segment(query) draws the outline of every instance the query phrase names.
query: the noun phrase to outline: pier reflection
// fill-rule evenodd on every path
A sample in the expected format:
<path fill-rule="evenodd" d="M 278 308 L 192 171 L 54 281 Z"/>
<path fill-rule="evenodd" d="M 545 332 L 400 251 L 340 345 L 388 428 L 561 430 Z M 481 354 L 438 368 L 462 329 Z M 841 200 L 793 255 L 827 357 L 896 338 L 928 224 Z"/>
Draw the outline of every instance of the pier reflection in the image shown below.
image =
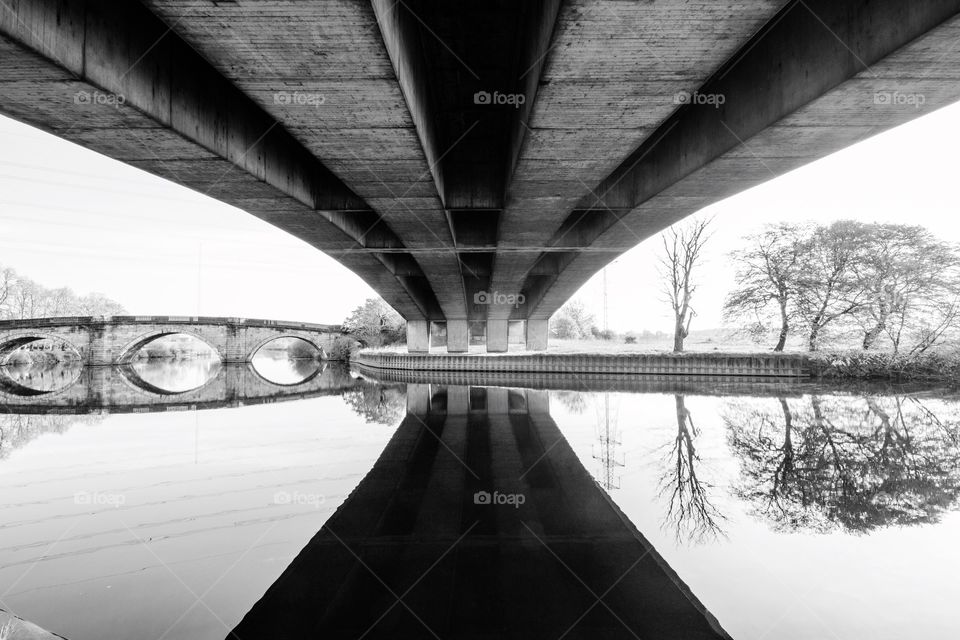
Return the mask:
<path fill-rule="evenodd" d="M 538 390 L 409 384 L 405 417 L 371 471 L 231 633 L 228 638 L 507 638 L 720 638 L 728 636 L 662 558 L 590 476 L 550 416 L 548 393 Z"/>

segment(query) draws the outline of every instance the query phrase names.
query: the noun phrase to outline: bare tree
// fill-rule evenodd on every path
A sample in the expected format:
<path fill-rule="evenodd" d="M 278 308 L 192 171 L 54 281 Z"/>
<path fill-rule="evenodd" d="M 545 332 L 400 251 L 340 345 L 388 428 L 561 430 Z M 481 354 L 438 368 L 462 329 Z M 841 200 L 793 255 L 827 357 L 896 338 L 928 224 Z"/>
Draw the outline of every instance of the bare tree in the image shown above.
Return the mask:
<path fill-rule="evenodd" d="M 16 287 L 17 279 L 14 270 L 10 268 L 0 267 L 0 318 L 6 318 L 9 314 L 9 308 L 12 303 Z"/>
<path fill-rule="evenodd" d="M 699 432 L 685 403 L 685 395 L 675 394 L 677 430 L 676 436 L 667 448 L 666 469 L 659 481 L 659 495 L 667 499 L 667 510 L 664 526 L 674 528 L 677 540 L 687 539 L 695 544 L 724 535 L 721 522 L 727 520 L 710 499 L 710 492 L 714 487 L 699 476 L 697 471 L 701 461 L 695 442 Z"/>
<path fill-rule="evenodd" d="M 94 293 L 79 297 L 72 289 L 65 287 L 50 289 L 28 278 L 21 276 L 13 269 L 0 266 L 0 319 L 19 319 L 71 315 L 116 315 L 124 312 L 123 306 L 102 294 Z"/>
<path fill-rule="evenodd" d="M 828 226 L 815 229 L 802 254 L 800 286 L 798 290 L 797 303 L 798 314 L 808 329 L 808 349 L 817 352 L 822 332 L 840 319 L 849 316 L 862 307 L 866 298 L 856 279 L 855 264 L 862 258 L 863 242 L 868 232 L 866 224 L 850 221 L 839 221 Z"/>
<path fill-rule="evenodd" d="M 689 334 L 692 318 L 695 314 L 691 301 L 697 287 L 693 280 L 693 272 L 702 258 L 702 250 L 709 237 L 707 231 L 710 219 L 693 222 L 680 228 L 672 227 L 662 235 L 662 239 L 664 252 L 660 259 L 664 293 L 673 310 L 674 316 L 674 352 L 683 352 L 684 340 Z"/>
<path fill-rule="evenodd" d="M 853 265 L 859 286 L 863 289 L 865 300 L 858 315 L 864 328 L 862 349 L 871 349 L 882 335 L 887 335 L 898 352 L 903 329 L 920 315 L 934 316 L 925 318 L 928 325 L 934 328 L 928 336 L 941 335 L 936 329 L 945 319 L 948 327 L 954 313 L 953 304 L 943 308 L 938 304 L 956 298 L 957 267 L 959 262 L 955 247 L 937 239 L 923 227 L 887 224 L 875 224 L 869 226 L 869 234 L 864 238 L 862 258 Z"/>
<path fill-rule="evenodd" d="M 757 326 L 763 326 L 770 315 L 776 312 L 779 323 L 779 336 L 773 351 L 783 351 L 791 328 L 790 322 L 795 312 L 791 306 L 800 284 L 802 257 L 810 231 L 806 226 L 783 223 L 768 225 L 759 233 L 747 237 L 748 246 L 731 254 L 732 261 L 737 265 L 736 280 L 737 287 L 727 297 L 724 307 L 724 315 L 728 318 L 753 318 Z"/>

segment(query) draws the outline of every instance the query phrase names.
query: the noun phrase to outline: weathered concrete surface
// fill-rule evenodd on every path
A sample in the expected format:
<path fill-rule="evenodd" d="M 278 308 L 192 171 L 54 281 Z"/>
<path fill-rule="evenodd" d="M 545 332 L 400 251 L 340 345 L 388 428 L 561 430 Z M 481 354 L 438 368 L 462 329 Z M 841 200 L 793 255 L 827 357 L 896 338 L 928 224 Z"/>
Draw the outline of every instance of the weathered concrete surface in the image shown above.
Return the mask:
<path fill-rule="evenodd" d="M 352 358 L 356 364 L 379 369 L 499 373 L 544 373 L 611 374 L 701 376 L 724 376 L 810 378 L 812 365 L 806 354 L 783 354 L 673 353 L 612 355 L 608 354 L 511 354 L 505 355 L 473 354 L 459 355 L 437 354 L 404 354 L 369 351 L 361 351 Z"/>
<path fill-rule="evenodd" d="M 279 338 L 297 338 L 312 344 L 324 358 L 336 339 L 343 334 L 337 326 L 232 318 L 178 317 L 157 316 L 116 316 L 107 318 L 87 317 L 73 317 L 4 321 L 0 322 L 0 365 L 16 348 L 44 339 L 63 341 L 77 351 L 86 366 L 106 366 L 126 363 L 132 360 L 141 349 L 153 341 L 169 335 L 182 334 L 194 337 L 205 343 L 216 351 L 222 362 L 249 362 L 261 347 Z"/>
<path fill-rule="evenodd" d="M 721 626 L 658 553 L 592 479 L 551 419 L 547 394 L 538 391 L 408 385 L 408 413 L 370 473 L 235 628 L 228 638 L 472 638 L 512 638 L 528 640 L 568 638 L 728 638 Z M 498 503 L 504 495 L 522 496 L 516 504 Z"/>
<path fill-rule="evenodd" d="M 414 321 L 408 321 L 406 329 L 407 333 L 407 347 L 410 352 L 429 352 L 430 346 L 430 325 L 429 321 L 418 320 Z"/>
<path fill-rule="evenodd" d="M 404 272 L 365 251 L 370 247 L 402 248 L 402 243 L 388 228 L 374 226 L 369 205 L 343 184 L 281 125 L 219 73 L 138 2 L 26 0 L 5 4 L 0 11 L 0 111 L 71 141 L 163 177 L 240 208 L 327 252 L 363 278 L 406 318 L 422 317 L 427 311 L 422 300 L 406 287 Z"/>
<path fill-rule="evenodd" d="M 0 627 L 3 631 L 3 640 L 64 640 L 62 636 L 49 632 L 30 622 L 1 609 L 0 610 Z"/>
<path fill-rule="evenodd" d="M 677 112 L 578 205 L 578 210 L 601 221 L 585 229 L 579 241 L 594 250 L 568 254 L 556 276 L 527 280 L 532 317 L 548 317 L 602 267 L 639 242 L 708 205 L 960 99 L 960 53 L 954 45 L 960 36 L 959 2 L 900 3 L 890 0 L 870 3 L 814 2 L 796 4 L 700 90 L 705 95 L 723 95 L 726 101 L 719 109 L 709 105 L 690 105 Z M 921 96 L 924 104 L 898 103 L 897 95 L 905 97 Z"/>
<path fill-rule="evenodd" d="M 375 13 L 370 3 L 353 0 L 327 0 L 320 2 L 225 3 L 213 6 L 206 0 L 146 0 L 147 5 L 230 80 L 275 118 L 380 216 L 369 224 L 384 227 L 399 236 L 407 250 L 430 249 L 412 256 L 421 269 L 403 276 L 420 282 L 410 285 L 427 301 L 431 292 L 440 308 L 427 308 L 428 319 L 463 318 L 466 312 L 460 269 L 449 224 L 411 115 L 400 83 L 390 59 L 376 19 L 390 20 L 383 10 Z M 399 51 L 411 44 L 397 40 L 403 34 L 388 30 L 387 44 Z M 412 100 L 416 95 L 407 87 L 406 96 Z M 385 260 L 398 260 L 403 254 Z"/>
<path fill-rule="evenodd" d="M 739 0 L 735 2 L 615 2 L 591 0 L 572 0 L 563 3 L 541 77 L 540 89 L 526 126 L 528 130 L 510 185 L 500 227 L 499 246 L 517 251 L 497 253 L 491 285 L 492 290 L 514 292 L 530 287 L 523 283 L 546 247 L 583 249 L 576 227 L 588 224 L 603 211 L 591 213 L 557 239 L 561 226 L 573 209 L 678 107 L 675 97 L 682 91 L 693 92 L 783 5 L 783 0 Z M 491 307 L 489 317 L 519 317 L 511 307 Z"/>
<path fill-rule="evenodd" d="M 138 2 L 18 0 L 0 11 L 0 110 L 54 133 L 236 205 L 326 251 L 360 275 L 409 321 L 528 320 L 528 349 L 546 346 L 539 328 L 590 276 L 625 250 L 700 208 L 960 98 L 960 49 L 955 47 L 960 0 L 770 0 L 625 2 L 616 0 L 496 0 L 462 3 L 421 0 L 237 1 L 153 0 Z M 525 294 L 523 305 L 479 303 L 483 294 Z M 486 331 L 494 351 L 503 348 L 500 328 Z M 462 349 L 461 333 L 454 330 L 450 350 Z"/>
<path fill-rule="evenodd" d="M 317 362 L 316 372 L 297 384 L 279 384 L 266 379 L 250 364 L 222 366 L 214 377 L 198 388 L 180 392 L 172 392 L 157 388 L 141 379 L 131 367 L 84 367 L 74 381 L 64 388 L 44 393 L 38 393 L 21 385 L 4 367 L 0 367 L 0 409 L 9 414 L 88 414 L 135 413 L 215 409 L 300 400 L 329 395 L 338 395 L 358 385 L 345 367 Z"/>

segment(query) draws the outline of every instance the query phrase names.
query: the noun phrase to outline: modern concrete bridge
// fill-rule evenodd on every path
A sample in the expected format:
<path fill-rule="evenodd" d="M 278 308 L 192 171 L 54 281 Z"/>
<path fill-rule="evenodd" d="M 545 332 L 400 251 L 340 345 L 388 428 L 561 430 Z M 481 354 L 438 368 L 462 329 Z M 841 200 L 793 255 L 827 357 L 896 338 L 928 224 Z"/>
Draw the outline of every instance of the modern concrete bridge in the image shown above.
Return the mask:
<path fill-rule="evenodd" d="M 77 351 L 86 366 L 104 366 L 129 363 L 141 349 L 156 340 L 169 335 L 182 334 L 195 337 L 214 349 L 223 363 L 249 362 L 261 347 L 279 338 L 297 338 L 312 344 L 324 357 L 335 339 L 342 334 L 338 326 L 220 317 L 124 316 L 106 317 L 68 317 L 2 321 L 0 325 L 0 365 L 15 350 L 25 345 L 45 339 L 64 342 Z"/>
<path fill-rule="evenodd" d="M 522 638 L 530 640 L 568 638 L 720 639 L 730 637 L 691 590 L 590 476 L 550 415 L 548 392 L 517 389 L 411 384 L 407 386 L 407 414 L 370 472 L 226 638 L 267 638 L 300 639 L 317 638 Z"/>
<path fill-rule="evenodd" d="M 411 351 L 428 348 L 430 322 L 446 322 L 448 351 L 466 351 L 471 333 L 484 337 L 489 351 L 507 350 L 509 321 L 525 322 L 527 348 L 545 348 L 548 318 L 591 276 L 623 252 L 666 227 L 710 204 L 960 98 L 960 0 L 737 0 L 726 2 L 583 0 L 502 0 L 455 2 L 436 0 L 215 1 L 207 0 L 7 0 L 0 9 L 0 112 L 238 207 L 327 252 L 363 278 L 407 319 Z"/>

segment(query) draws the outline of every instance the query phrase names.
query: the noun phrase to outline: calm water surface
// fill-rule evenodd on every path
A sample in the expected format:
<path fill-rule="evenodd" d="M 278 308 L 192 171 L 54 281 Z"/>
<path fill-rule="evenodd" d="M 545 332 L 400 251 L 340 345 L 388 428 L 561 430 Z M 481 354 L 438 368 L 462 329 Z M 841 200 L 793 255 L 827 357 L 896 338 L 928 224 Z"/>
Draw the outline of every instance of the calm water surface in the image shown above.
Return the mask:
<path fill-rule="evenodd" d="M 0 433 L 0 608 L 72 640 L 184 638 L 194 640 L 223 638 L 258 611 L 285 614 L 291 599 L 263 598 L 268 589 L 283 595 L 290 565 L 341 505 L 340 521 L 354 514 L 407 531 L 423 531 L 415 510 L 434 509 L 432 487 L 459 473 L 466 493 L 511 465 L 526 472 L 513 484 L 533 503 L 546 484 L 538 475 L 545 468 L 584 468 L 681 580 L 733 638 L 955 638 L 960 627 L 960 513 L 960 398 L 946 390 L 847 389 L 798 385 L 761 385 L 717 392 L 679 382 L 642 392 L 500 389 L 479 385 L 377 383 L 368 376 L 312 362 L 262 359 L 243 371 L 208 361 L 138 363 L 115 384 L 143 395 L 134 414 L 117 404 L 95 407 L 89 397 L 131 398 L 127 393 L 78 394 L 71 384 L 97 384 L 73 371 L 7 371 Z M 421 502 L 377 507 L 377 491 L 362 490 L 346 501 L 384 454 L 403 446 L 401 432 L 421 426 L 437 440 L 421 434 L 410 460 L 429 459 L 411 479 Z M 516 511 L 530 531 L 548 531 L 551 520 L 575 508 L 558 502 L 549 512 Z M 501 510 L 493 522 L 477 515 L 475 534 L 496 535 L 513 514 Z M 524 458 L 523 435 L 531 430 L 544 441 L 540 458 Z M 303 589 L 324 589 L 324 571 L 311 571 Z M 181 410 L 212 405 L 216 393 L 228 394 L 231 407 Z M 475 505 L 453 504 L 436 512 L 475 512 Z M 497 448 L 507 430 L 519 454 Z M 16 400 L 10 389 L 50 391 Z M 452 417 L 463 413 L 463 438 L 457 440 Z M 218 381 L 237 378 L 244 381 L 219 392 Z M 176 404 L 184 394 L 194 394 L 194 405 Z M 299 386 L 310 388 L 300 395 L 285 395 Z"/>

